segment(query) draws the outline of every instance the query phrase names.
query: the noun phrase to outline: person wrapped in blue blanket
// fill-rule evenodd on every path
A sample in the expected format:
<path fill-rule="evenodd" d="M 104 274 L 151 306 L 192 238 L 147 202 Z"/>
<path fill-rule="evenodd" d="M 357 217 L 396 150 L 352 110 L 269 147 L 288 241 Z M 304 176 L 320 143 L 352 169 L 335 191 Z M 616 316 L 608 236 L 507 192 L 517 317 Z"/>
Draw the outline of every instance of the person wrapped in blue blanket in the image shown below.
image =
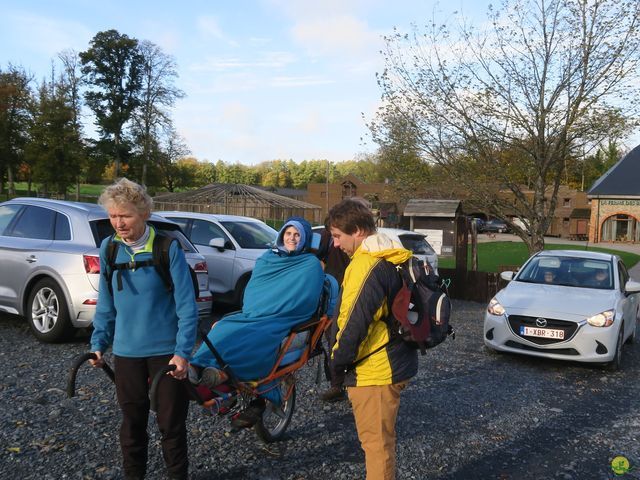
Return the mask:
<path fill-rule="evenodd" d="M 214 325 L 207 336 L 221 357 L 238 379 L 244 381 L 264 378 L 275 364 L 281 343 L 294 326 L 309 320 L 318 307 L 325 277 L 320 261 L 310 251 L 312 232 L 310 224 L 302 218 L 292 217 L 286 221 L 279 233 L 274 248 L 264 253 L 257 261 L 245 291 L 242 311 L 224 317 Z M 203 343 L 192 358 L 189 378 L 194 383 L 201 383 L 212 389 L 227 380 L 227 374 L 222 371 L 211 350 Z M 279 390 L 266 388 L 264 394 L 253 400 L 248 408 L 232 419 L 232 425 L 239 428 L 251 426 L 257 422 L 266 406 L 265 398 L 275 403 L 280 404 Z"/>

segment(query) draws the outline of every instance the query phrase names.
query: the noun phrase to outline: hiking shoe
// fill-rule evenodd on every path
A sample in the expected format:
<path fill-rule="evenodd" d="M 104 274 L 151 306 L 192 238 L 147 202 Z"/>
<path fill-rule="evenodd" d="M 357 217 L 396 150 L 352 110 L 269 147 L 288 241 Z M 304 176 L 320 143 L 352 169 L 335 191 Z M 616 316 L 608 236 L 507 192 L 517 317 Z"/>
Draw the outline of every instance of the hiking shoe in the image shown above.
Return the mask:
<path fill-rule="evenodd" d="M 341 387 L 333 386 L 328 389 L 320 394 L 320 399 L 325 402 L 333 402 L 342 401 L 347 398 L 345 390 Z"/>
<path fill-rule="evenodd" d="M 223 371 L 213 367 L 207 367 L 203 369 L 200 379 L 201 384 L 211 389 L 225 382 L 229 378 Z"/>
<path fill-rule="evenodd" d="M 200 374 L 198 370 L 200 370 L 198 368 L 191 365 L 189 365 L 187 371 L 187 376 L 189 381 L 194 385 L 199 385 L 200 383 Z"/>
<path fill-rule="evenodd" d="M 260 397 L 251 401 L 246 409 L 234 416 L 231 421 L 232 428 L 249 428 L 255 425 L 261 419 L 262 415 L 266 408 L 266 401 Z"/>

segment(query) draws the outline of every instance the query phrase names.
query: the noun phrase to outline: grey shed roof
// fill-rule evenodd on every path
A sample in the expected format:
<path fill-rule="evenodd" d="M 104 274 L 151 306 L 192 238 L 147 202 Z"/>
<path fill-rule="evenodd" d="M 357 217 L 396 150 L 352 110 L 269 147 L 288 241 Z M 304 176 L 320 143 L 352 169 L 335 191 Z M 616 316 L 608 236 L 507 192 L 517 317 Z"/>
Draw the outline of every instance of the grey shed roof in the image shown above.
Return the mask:
<path fill-rule="evenodd" d="M 591 188 L 588 192 L 588 196 L 619 195 L 640 196 L 640 146 L 637 146 L 615 164 L 593 184 Z"/>
<path fill-rule="evenodd" d="M 423 199 L 411 199 L 408 202 L 404 210 L 404 216 L 438 217 L 450 218 L 455 217 L 460 207 L 460 200 Z"/>
<path fill-rule="evenodd" d="M 226 203 L 237 202 L 238 200 L 280 207 L 284 207 L 302 209 L 321 210 L 319 206 L 280 195 L 256 187 L 240 184 L 210 184 L 195 190 L 159 195 L 154 198 L 154 203 L 165 202 L 179 203 L 183 202 L 196 204 L 201 203 L 207 204 L 214 203 Z"/>

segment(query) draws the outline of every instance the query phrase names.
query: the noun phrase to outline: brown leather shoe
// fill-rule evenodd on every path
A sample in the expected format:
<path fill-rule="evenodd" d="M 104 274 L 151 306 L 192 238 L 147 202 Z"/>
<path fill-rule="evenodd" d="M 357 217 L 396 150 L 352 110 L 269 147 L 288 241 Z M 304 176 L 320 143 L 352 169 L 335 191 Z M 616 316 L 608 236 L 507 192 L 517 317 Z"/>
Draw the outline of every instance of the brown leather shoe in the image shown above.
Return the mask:
<path fill-rule="evenodd" d="M 328 389 L 320 394 L 320 399 L 325 402 L 334 402 L 346 400 L 347 396 L 345 390 L 341 387 L 333 386 Z"/>

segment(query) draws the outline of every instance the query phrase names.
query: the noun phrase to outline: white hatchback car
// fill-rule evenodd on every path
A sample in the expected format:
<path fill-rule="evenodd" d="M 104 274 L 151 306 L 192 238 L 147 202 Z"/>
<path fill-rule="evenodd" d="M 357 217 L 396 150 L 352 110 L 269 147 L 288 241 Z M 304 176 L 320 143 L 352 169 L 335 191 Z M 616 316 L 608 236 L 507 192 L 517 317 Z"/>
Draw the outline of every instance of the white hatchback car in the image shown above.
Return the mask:
<path fill-rule="evenodd" d="M 510 283 L 489 302 L 484 321 L 484 344 L 494 350 L 555 359 L 607 364 L 610 369 L 617 370 L 621 364 L 623 343 L 635 341 L 639 304 L 637 294 L 640 290 L 640 283 L 630 280 L 626 267 L 618 256 L 599 252 L 564 250 L 550 250 L 535 253 L 517 273 L 504 271 L 500 276 Z"/>
<path fill-rule="evenodd" d="M 237 305 L 241 305 L 245 289 L 257 259 L 268 249 L 272 248 L 278 232 L 263 222 L 254 218 L 242 216 L 174 211 L 159 211 L 154 213 L 177 223 L 207 261 L 209 276 L 209 286 L 215 300 Z"/>

